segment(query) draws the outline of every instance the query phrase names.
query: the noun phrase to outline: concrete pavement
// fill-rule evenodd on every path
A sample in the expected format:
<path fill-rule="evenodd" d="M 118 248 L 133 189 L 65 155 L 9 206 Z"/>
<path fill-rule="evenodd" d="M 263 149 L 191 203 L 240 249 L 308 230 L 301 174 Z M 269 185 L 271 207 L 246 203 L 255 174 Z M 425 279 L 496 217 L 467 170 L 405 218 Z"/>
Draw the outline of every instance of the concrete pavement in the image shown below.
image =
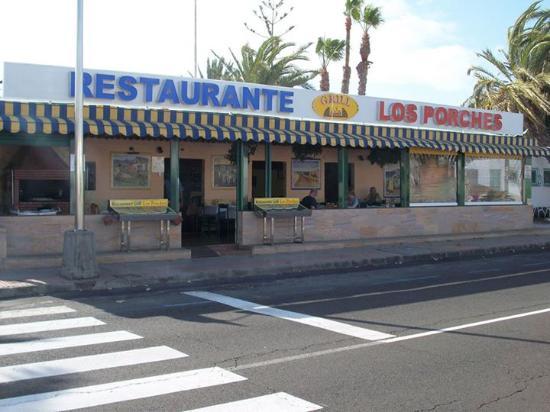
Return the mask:
<path fill-rule="evenodd" d="M 99 266 L 100 277 L 97 281 L 75 283 L 59 277 L 59 268 L 15 269 L 0 272 L 0 299 L 44 294 L 90 292 L 97 293 L 131 289 L 142 290 L 160 289 L 195 284 L 205 284 L 247 281 L 253 279 L 262 279 L 330 273 L 334 271 L 370 269 L 447 260 L 467 259 L 545 250 L 550 248 L 550 226 L 543 225 L 532 231 L 498 233 L 472 236 L 465 235 L 424 237 L 341 242 L 337 244 L 313 243 L 298 245 L 282 245 L 274 246 L 271 253 L 265 248 L 260 248 L 256 255 L 240 251 L 236 254 L 208 258 L 104 264 Z"/>

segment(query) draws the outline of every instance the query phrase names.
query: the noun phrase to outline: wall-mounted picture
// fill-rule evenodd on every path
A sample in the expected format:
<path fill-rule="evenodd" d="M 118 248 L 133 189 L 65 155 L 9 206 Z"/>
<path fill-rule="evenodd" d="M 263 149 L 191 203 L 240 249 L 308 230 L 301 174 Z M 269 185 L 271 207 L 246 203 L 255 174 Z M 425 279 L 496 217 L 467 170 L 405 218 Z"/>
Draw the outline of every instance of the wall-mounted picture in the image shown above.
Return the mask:
<path fill-rule="evenodd" d="M 123 189 L 145 189 L 150 187 L 150 164 L 151 160 L 150 156 L 137 154 L 113 153 L 111 159 L 111 184 L 112 188 Z"/>
<path fill-rule="evenodd" d="M 396 198 L 400 196 L 400 171 L 399 164 L 393 164 L 384 166 L 384 197 L 389 198 Z"/>
<path fill-rule="evenodd" d="M 227 159 L 223 156 L 213 156 L 213 189 L 222 189 L 233 188 L 236 186 L 237 178 L 237 174 L 236 165 L 232 163 Z"/>
<path fill-rule="evenodd" d="M 292 170 L 291 175 L 292 189 L 320 189 L 321 186 L 320 181 L 320 160 L 311 159 L 301 160 L 293 159 L 291 165 Z"/>

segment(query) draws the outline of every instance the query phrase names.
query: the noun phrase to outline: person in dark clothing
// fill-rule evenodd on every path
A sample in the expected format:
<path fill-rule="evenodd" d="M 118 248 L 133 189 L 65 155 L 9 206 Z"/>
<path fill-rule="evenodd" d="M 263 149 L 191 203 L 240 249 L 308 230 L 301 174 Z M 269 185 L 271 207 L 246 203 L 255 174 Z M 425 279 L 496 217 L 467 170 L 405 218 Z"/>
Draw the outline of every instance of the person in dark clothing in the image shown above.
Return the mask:
<path fill-rule="evenodd" d="M 318 204 L 316 200 L 317 192 L 317 190 L 313 189 L 311 190 L 310 190 L 309 194 L 302 199 L 301 204 L 305 207 L 309 209 L 316 209 L 318 208 Z"/>

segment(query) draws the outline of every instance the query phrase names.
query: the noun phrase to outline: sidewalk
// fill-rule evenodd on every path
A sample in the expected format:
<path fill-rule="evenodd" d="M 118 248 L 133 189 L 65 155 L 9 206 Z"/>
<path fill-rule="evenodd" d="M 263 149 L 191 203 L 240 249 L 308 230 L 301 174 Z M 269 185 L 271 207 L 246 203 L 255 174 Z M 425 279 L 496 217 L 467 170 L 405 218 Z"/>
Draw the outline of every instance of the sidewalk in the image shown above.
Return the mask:
<path fill-rule="evenodd" d="M 284 276 L 312 275 L 337 270 L 371 269 L 406 264 L 465 258 L 484 257 L 550 249 L 550 225 L 540 225 L 536 229 L 520 232 L 506 232 L 470 235 L 442 236 L 341 242 L 336 249 L 334 244 L 314 243 L 299 245 L 277 245 L 271 250 L 267 247 L 245 254 L 241 251 L 233 255 L 164 261 L 154 261 L 106 264 L 99 265 L 100 276 L 97 280 L 76 284 L 59 276 L 59 268 L 5 270 L 0 273 L 0 299 L 58 293 L 84 293 L 157 289 L 203 283 L 221 283 L 267 279 Z"/>

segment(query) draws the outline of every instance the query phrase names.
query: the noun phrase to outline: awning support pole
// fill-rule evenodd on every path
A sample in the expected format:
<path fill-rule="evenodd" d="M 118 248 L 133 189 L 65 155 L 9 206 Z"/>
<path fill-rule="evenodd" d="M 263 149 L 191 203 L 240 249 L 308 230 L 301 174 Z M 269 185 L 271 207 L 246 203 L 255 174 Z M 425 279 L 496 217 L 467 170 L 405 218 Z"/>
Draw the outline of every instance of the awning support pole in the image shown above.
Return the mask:
<path fill-rule="evenodd" d="M 237 246 L 242 244 L 242 212 L 247 210 L 248 204 L 248 154 L 246 144 L 247 143 L 241 140 L 235 141 L 236 149 L 237 182 L 236 189 L 236 206 L 237 210 L 236 219 L 236 228 L 235 233 Z"/>
<path fill-rule="evenodd" d="M 524 204 L 528 205 L 532 204 L 532 180 L 531 182 L 532 176 L 532 157 L 524 157 L 523 162 L 522 160 L 523 188 L 522 194 L 523 199 L 522 200 Z"/>
<path fill-rule="evenodd" d="M 457 156 L 457 202 L 458 206 L 465 206 L 465 154 L 460 152 Z"/>
<path fill-rule="evenodd" d="M 400 199 L 401 207 L 410 207 L 410 156 L 409 149 L 403 148 L 400 152 Z"/>
<path fill-rule="evenodd" d="M 348 176 L 349 172 L 347 147 L 338 146 L 337 150 L 338 152 L 338 207 L 344 209 L 342 208 L 347 208 L 348 186 Z"/>
<path fill-rule="evenodd" d="M 271 143 L 266 140 L 265 143 L 265 197 L 270 198 L 272 195 L 272 150 Z"/>
<path fill-rule="evenodd" d="M 170 142 L 170 207 L 178 214 L 180 210 L 180 166 L 179 158 L 180 148 L 180 143 L 179 139 L 175 138 Z"/>

